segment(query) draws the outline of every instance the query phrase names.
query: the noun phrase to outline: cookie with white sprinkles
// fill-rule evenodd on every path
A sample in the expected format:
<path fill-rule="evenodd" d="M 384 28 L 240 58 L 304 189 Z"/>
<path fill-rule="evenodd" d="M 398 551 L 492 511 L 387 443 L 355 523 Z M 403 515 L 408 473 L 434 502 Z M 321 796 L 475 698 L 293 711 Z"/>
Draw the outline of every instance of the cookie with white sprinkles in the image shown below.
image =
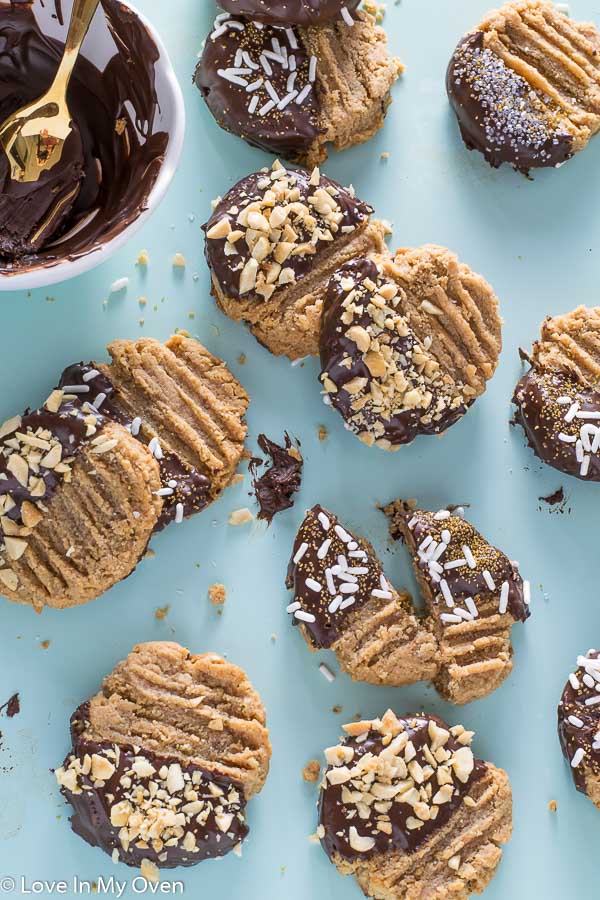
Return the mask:
<path fill-rule="evenodd" d="M 336 21 L 315 25 L 274 25 L 225 13 L 218 16 L 206 41 L 195 75 L 195 82 L 218 124 L 253 145 L 295 162 L 311 166 L 326 159 L 329 143 L 338 151 L 368 140 L 383 126 L 386 110 L 391 101 L 390 90 L 402 70 L 399 60 L 388 57 L 386 33 L 364 12 L 351 13 L 344 7 L 344 14 Z"/>
<path fill-rule="evenodd" d="M 502 343 L 498 301 L 490 285 L 444 248 L 428 245 L 418 248 L 397 251 L 393 259 L 387 255 L 356 258 L 340 268 L 330 280 L 324 303 L 320 334 L 321 380 L 325 401 L 342 415 L 347 429 L 357 435 L 365 444 L 393 451 L 422 434 L 440 434 L 461 419 L 478 396 L 483 393 L 496 368 Z"/>
<path fill-rule="evenodd" d="M 433 685 L 450 702 L 463 704 L 487 695 L 500 686 L 512 670 L 511 628 L 517 622 L 525 622 L 530 615 L 531 588 L 529 582 L 522 579 L 517 564 L 488 542 L 465 518 L 463 509 L 430 511 L 414 508 L 398 499 L 383 509 L 390 521 L 390 532 L 393 538 L 403 540 L 413 559 L 415 574 L 428 610 L 433 632 L 439 644 L 440 668 Z"/>
<path fill-rule="evenodd" d="M 383 900 L 411 900 L 422 897 L 434 897 L 438 900 L 466 900 L 473 893 L 479 893 L 492 881 L 502 856 L 502 847 L 512 836 L 512 793 L 507 774 L 490 763 L 475 759 L 471 748 L 472 734 L 459 725 L 451 727 L 435 716 L 422 713 L 397 717 L 390 709 L 379 719 L 344 725 L 345 734 L 340 743 L 325 750 L 327 768 L 320 788 L 318 837 L 325 852 L 341 874 L 354 876 L 365 895 Z"/>
<path fill-rule="evenodd" d="M 586 654 L 577 657 L 577 666 L 574 672 L 570 674 L 558 706 L 558 734 L 565 759 L 568 761 L 577 790 L 587 795 L 600 810 L 600 652 L 591 648 Z"/>
<path fill-rule="evenodd" d="M 72 749 L 55 775 L 63 795 L 73 808 L 71 827 L 81 838 L 112 856 L 113 861 L 139 867 L 149 881 L 159 881 L 159 869 L 190 865 L 237 850 L 249 832 L 245 809 L 247 801 L 262 789 L 268 773 L 271 750 L 262 702 L 241 669 L 211 653 L 194 656 L 176 643 L 156 642 L 138 645 L 104 680 L 101 691 L 77 709 L 71 719 Z"/>
<path fill-rule="evenodd" d="M 346 261 L 360 255 L 385 252 L 384 224 L 371 219 L 372 208 L 357 197 L 351 187 L 346 188 L 323 175 L 319 170 L 286 169 L 277 161 L 270 169 L 264 169 L 243 179 L 214 204 L 213 212 L 204 229 L 206 235 L 205 254 L 211 272 L 213 293 L 220 308 L 232 319 L 246 322 L 257 339 L 273 353 L 295 359 L 317 353 L 323 300 L 331 274 Z"/>
<path fill-rule="evenodd" d="M 547 318 L 542 325 L 540 339 L 534 343 L 531 355 L 528 359 L 531 367 L 519 381 L 514 392 L 513 402 L 516 406 L 515 421 L 523 427 L 529 446 L 543 462 L 564 473 L 588 481 L 600 482 L 600 309 L 581 306 L 567 314 Z"/>
<path fill-rule="evenodd" d="M 164 344 L 152 339 L 113 342 L 109 347 L 112 363 L 78 363 L 67 368 L 41 408 L 10 419 L 0 427 L 0 592 L 13 601 L 31 605 L 39 612 L 45 606 L 64 608 L 93 600 L 131 572 L 145 554 L 151 535 L 171 522 L 178 524 L 215 500 L 232 481 L 244 450 L 248 396 L 224 365 L 196 341 L 176 335 Z"/>
<path fill-rule="evenodd" d="M 505 162 L 526 174 L 531 168 L 558 167 L 587 145 L 590 139 L 600 128 L 600 35 L 593 24 L 575 22 L 558 9 L 558 5 L 544 0 L 514 0 L 487 15 L 477 28 L 460 41 L 451 59 L 447 74 L 447 92 L 467 148 L 479 150 L 493 167 L 498 167 Z"/>
<path fill-rule="evenodd" d="M 352 15 L 360 4 L 360 0 L 218 0 L 218 5 L 231 14 L 238 15 L 267 24 L 276 24 L 285 26 L 294 25 L 316 25 L 335 20 L 342 19 L 351 27 Z"/>

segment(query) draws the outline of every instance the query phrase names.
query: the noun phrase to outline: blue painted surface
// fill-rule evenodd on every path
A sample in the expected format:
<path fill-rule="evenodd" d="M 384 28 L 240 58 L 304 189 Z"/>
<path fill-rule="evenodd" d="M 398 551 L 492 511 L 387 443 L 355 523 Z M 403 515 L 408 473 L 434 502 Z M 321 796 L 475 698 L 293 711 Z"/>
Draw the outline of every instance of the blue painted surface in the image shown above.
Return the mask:
<path fill-rule="evenodd" d="M 295 509 L 280 516 L 269 531 L 259 524 L 233 529 L 226 523 L 231 510 L 250 504 L 248 480 L 232 489 L 206 513 L 152 541 L 155 554 L 132 577 L 87 607 L 37 616 L 27 609 L 0 602 L 0 701 L 20 690 L 21 716 L 0 722 L 0 875 L 44 879 L 71 879 L 128 878 L 125 896 L 134 896 L 133 872 L 86 845 L 69 832 L 66 809 L 49 772 L 68 750 L 68 716 L 137 641 L 174 638 L 196 652 L 214 649 L 245 668 L 267 705 L 275 755 L 266 789 L 250 805 L 251 836 L 241 861 L 234 856 L 166 877 L 184 880 L 187 896 L 347 900 L 361 896 L 353 881 L 342 879 L 307 837 L 315 828 L 315 790 L 300 779 L 304 764 L 337 738 L 342 720 L 381 713 L 389 705 L 399 712 L 425 708 L 477 731 L 476 752 L 507 769 L 514 787 L 515 831 L 496 879 L 485 895 L 490 900 L 592 896 L 598 879 L 597 844 L 600 813 L 573 789 L 555 734 L 555 706 L 576 654 L 599 642 L 600 622 L 595 568 L 598 489 L 543 468 L 523 445 L 522 433 L 509 429 L 510 394 L 521 369 L 516 349 L 533 341 L 543 316 L 598 301 L 599 206 L 597 200 L 600 139 L 559 171 L 542 172 L 531 183 L 507 169 L 497 172 L 463 148 L 443 90 L 445 66 L 456 40 L 486 12 L 487 0 L 389 2 L 386 23 L 392 47 L 407 65 L 384 130 L 368 145 L 331 158 L 324 171 L 344 183 L 354 182 L 358 193 L 394 224 L 393 245 L 446 244 L 493 284 L 502 302 L 505 347 L 496 377 L 468 416 L 441 439 L 423 439 L 394 456 L 367 449 L 345 432 L 337 415 L 321 404 L 314 361 L 297 367 L 269 355 L 240 327 L 222 317 L 211 300 L 199 226 L 208 215 L 212 198 L 270 159 L 217 129 L 191 83 L 191 73 L 213 12 L 209 0 L 139 1 L 140 6 L 158 27 L 171 54 L 185 92 L 188 126 L 183 162 L 164 204 L 133 242 L 102 267 L 70 283 L 32 293 L 1 294 L 0 419 L 44 398 L 64 365 L 75 359 L 99 359 L 109 340 L 151 335 L 164 340 L 176 328 L 186 328 L 226 361 L 251 394 L 249 448 L 261 430 L 276 438 L 285 428 L 301 439 L 306 460 L 304 485 Z M 312 655 L 287 621 L 284 575 L 293 536 L 305 508 L 320 501 L 373 541 L 396 585 L 413 584 L 404 549 L 388 545 L 385 522 L 375 505 L 396 496 L 417 497 L 425 506 L 468 501 L 473 522 L 520 564 L 533 586 L 533 617 L 514 629 L 515 669 L 507 683 L 490 698 L 460 709 L 443 704 L 427 686 L 389 690 L 353 684 L 342 675 L 329 685 L 317 670 L 321 658 L 338 670 L 326 653 Z M 537 500 L 564 484 L 570 512 L 555 514 Z M 218 580 L 229 590 L 222 617 L 206 599 L 207 587 Z M 572 14 L 600 22 L 600 2 L 576 0 Z M 123 276 L 131 278 L 127 292 L 108 298 L 110 283 Z M 170 262 L 177 251 L 188 259 L 185 272 L 174 273 Z M 141 247 L 151 254 L 146 274 L 134 266 Z M 171 603 L 170 615 L 158 622 L 153 611 Z M 316 433 L 322 423 L 330 435 L 321 443 Z M 547 808 L 551 798 L 559 803 L 554 816 Z"/>

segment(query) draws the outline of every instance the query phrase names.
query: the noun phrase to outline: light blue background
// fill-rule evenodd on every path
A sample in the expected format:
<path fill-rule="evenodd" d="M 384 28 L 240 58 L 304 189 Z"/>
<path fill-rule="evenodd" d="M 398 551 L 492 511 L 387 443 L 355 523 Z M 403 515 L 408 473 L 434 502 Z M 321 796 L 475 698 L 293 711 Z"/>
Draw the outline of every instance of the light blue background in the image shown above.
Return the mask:
<path fill-rule="evenodd" d="M 97 270 L 70 283 L 32 293 L 1 294 L 0 420 L 44 398 L 64 366 L 73 360 L 102 358 L 104 345 L 113 338 L 168 337 L 176 327 L 188 329 L 227 362 L 251 394 L 249 449 L 261 430 L 276 439 L 286 428 L 301 439 L 306 462 L 304 484 L 295 509 L 280 516 L 268 532 L 261 523 L 234 529 L 226 523 L 231 510 L 250 504 L 248 478 L 199 517 L 152 540 L 156 558 L 143 562 L 132 577 L 95 602 L 75 610 L 41 614 L 0 601 L 0 703 L 19 690 L 23 712 L 12 720 L 0 717 L 0 875 L 45 879 L 96 878 L 101 874 L 131 880 L 135 874 L 73 836 L 50 770 L 68 751 L 68 716 L 137 641 L 174 638 L 196 652 L 215 650 L 243 667 L 266 702 L 273 743 L 272 769 L 266 788 L 250 805 L 251 834 L 243 855 L 164 875 L 185 880 L 187 896 L 253 900 L 360 897 L 356 884 L 340 877 L 308 835 L 315 829 L 315 788 L 301 782 L 302 767 L 337 737 L 341 723 L 359 713 L 372 717 L 392 705 L 398 713 L 425 708 L 477 731 L 476 752 L 507 769 L 514 788 L 514 836 L 486 899 L 559 900 L 597 892 L 600 813 L 573 788 L 555 736 L 555 711 L 560 692 L 577 654 L 600 642 L 596 563 L 598 488 L 542 468 L 509 425 L 511 391 L 521 369 L 516 349 L 533 341 L 543 316 L 598 301 L 599 189 L 600 138 L 561 170 L 539 173 L 531 183 L 507 168 L 497 173 L 463 147 L 444 92 L 444 68 L 457 39 L 485 13 L 489 0 L 390 0 L 385 22 L 393 49 L 407 65 L 384 130 L 370 144 L 331 158 L 324 170 L 343 183 L 354 182 L 358 193 L 394 224 L 394 246 L 435 242 L 449 246 L 493 284 L 503 305 L 505 347 L 496 377 L 470 414 L 441 439 L 426 438 L 392 456 L 361 446 L 321 402 L 314 361 L 297 367 L 267 354 L 242 327 L 223 318 L 211 300 L 199 225 L 208 216 L 210 199 L 270 159 L 217 129 L 190 80 L 196 57 L 213 17 L 210 0 L 140 0 L 140 6 L 160 29 L 185 91 L 188 127 L 182 166 L 161 209 L 124 250 Z M 403 548 L 389 546 L 385 521 L 375 505 L 397 496 L 416 497 L 427 507 L 468 501 L 473 523 L 514 558 L 533 583 L 533 618 L 514 629 L 515 669 L 507 683 L 490 698 L 460 709 L 443 704 L 428 686 L 389 690 L 352 684 L 345 676 L 327 684 L 317 668 L 325 653 L 312 655 L 287 621 L 284 576 L 291 543 L 304 509 L 319 501 L 373 541 L 396 585 L 413 584 Z M 560 516 L 537 499 L 564 484 L 571 512 Z M 207 587 L 216 580 L 225 583 L 228 594 L 222 617 L 207 600 Z M 576 0 L 572 14 L 600 21 L 600 2 Z M 108 298 L 110 283 L 125 275 L 131 279 L 126 293 Z M 186 255 L 187 269 L 178 275 L 170 265 L 176 251 Z M 134 264 L 144 246 L 151 260 L 145 276 Z M 169 617 L 157 622 L 154 610 L 171 603 Z M 318 442 L 318 425 L 329 428 L 328 440 Z M 556 815 L 547 810 L 551 798 L 559 802 Z"/>

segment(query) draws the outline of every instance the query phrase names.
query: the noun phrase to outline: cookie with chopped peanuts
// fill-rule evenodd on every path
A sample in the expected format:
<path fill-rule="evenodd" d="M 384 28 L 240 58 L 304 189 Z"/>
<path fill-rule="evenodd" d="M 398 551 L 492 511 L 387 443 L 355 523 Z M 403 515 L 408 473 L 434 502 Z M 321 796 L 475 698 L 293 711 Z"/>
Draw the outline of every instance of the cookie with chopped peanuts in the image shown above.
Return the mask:
<path fill-rule="evenodd" d="M 457 117 L 461 135 L 468 149 L 477 149 L 494 168 L 506 162 L 526 175 L 533 168 L 558 167 L 585 147 L 600 128 L 600 34 L 593 24 L 574 22 L 553 3 L 542 0 L 512 0 L 484 17 L 482 22 L 459 42 L 448 67 L 447 88 L 450 103 Z"/>
<path fill-rule="evenodd" d="M 154 642 L 138 645 L 104 681 L 100 692 L 80 706 L 71 717 L 72 749 L 55 775 L 62 793 L 74 810 L 70 824 L 77 835 L 112 856 L 113 861 L 141 868 L 143 874 L 177 866 L 188 866 L 238 850 L 249 830 L 246 820 L 246 802 L 263 788 L 268 772 L 271 749 L 263 704 L 242 670 L 214 654 L 193 655 L 176 643 Z"/>
<path fill-rule="evenodd" d="M 258 340 L 274 354 L 296 359 L 317 353 L 322 305 L 329 278 L 339 266 L 356 256 L 385 251 L 384 224 L 371 219 L 372 208 L 356 197 L 352 187 L 346 188 L 326 177 L 319 170 L 287 169 L 277 161 L 270 170 L 266 168 L 241 180 L 221 199 L 215 202 L 213 213 L 204 227 L 206 236 L 205 253 L 211 273 L 213 294 L 221 310 L 233 320 L 245 322 Z"/>
<path fill-rule="evenodd" d="M 600 652 L 591 648 L 586 654 L 577 657 L 575 671 L 570 674 L 562 694 L 558 707 L 558 734 L 564 757 L 569 764 L 576 789 L 590 798 L 596 807 L 600 808 Z"/>
<path fill-rule="evenodd" d="M 192 339 L 176 336 L 164 344 L 152 339 L 115 342 L 108 347 L 112 363 L 76 364 L 66 368 L 58 384 L 40 408 L 12 418 L 0 427 L 0 592 L 10 600 L 33 606 L 39 612 L 46 606 L 65 608 L 90 601 L 130 574 L 144 556 L 152 534 L 172 522 L 181 523 L 184 518 L 202 510 L 230 484 L 243 454 L 247 395 L 222 362 Z"/>
<path fill-rule="evenodd" d="M 547 318 L 542 325 L 540 339 L 534 343 L 531 356 L 522 353 L 528 360 L 530 367 L 518 382 L 513 397 L 516 408 L 515 420 L 523 429 L 530 448 L 543 462 L 564 473 L 588 481 L 600 481 L 600 309 L 581 306 L 566 314 Z"/>
<path fill-rule="evenodd" d="M 473 893 L 480 893 L 494 877 L 502 856 L 502 848 L 512 834 L 512 793 L 507 774 L 490 763 L 475 758 L 471 746 L 473 734 L 460 725 L 450 727 L 437 717 L 426 713 L 407 714 L 399 718 L 390 709 L 379 719 L 344 725 L 345 734 L 338 744 L 325 750 L 327 768 L 320 788 L 318 837 L 325 852 L 341 874 L 354 876 L 365 895 L 382 900 L 410 900 L 433 895 L 438 900 L 466 900 Z"/>
<path fill-rule="evenodd" d="M 501 325 L 498 302 L 491 286 L 444 248 L 426 244 L 420 248 L 398 250 L 393 258 L 386 254 L 353 259 L 338 269 L 331 278 L 324 301 L 320 336 L 321 382 L 325 402 L 340 413 L 348 429 L 368 445 L 394 451 L 421 434 L 440 434 L 457 422 L 484 391 L 496 368 L 502 346 Z"/>
<path fill-rule="evenodd" d="M 530 616 L 531 587 L 529 582 L 522 579 L 517 564 L 486 540 L 465 518 L 463 509 L 443 509 L 433 512 L 415 508 L 398 499 L 383 509 L 389 519 L 391 536 L 404 542 L 412 556 L 416 578 L 427 607 L 429 620 L 439 646 L 439 670 L 433 682 L 439 693 L 450 702 L 463 704 L 490 694 L 502 684 L 512 670 L 511 628 L 517 622 L 525 622 Z"/>
<path fill-rule="evenodd" d="M 316 25 L 344 18 L 349 24 L 350 18 L 360 4 L 360 0 L 285 0 L 277 2 L 270 0 L 219 0 L 218 5 L 227 12 L 267 24 L 272 24 L 284 26 L 297 25 Z"/>
<path fill-rule="evenodd" d="M 194 79 L 210 111 L 220 127 L 241 137 L 252 145 L 276 154 L 292 162 L 313 167 L 327 158 L 329 144 L 339 151 L 368 140 L 382 127 L 391 98 L 391 88 L 403 69 L 400 62 L 388 55 L 386 34 L 370 15 L 362 11 L 351 12 L 345 8 L 338 20 L 318 24 L 274 25 L 225 13 L 218 16 L 206 40 Z"/>

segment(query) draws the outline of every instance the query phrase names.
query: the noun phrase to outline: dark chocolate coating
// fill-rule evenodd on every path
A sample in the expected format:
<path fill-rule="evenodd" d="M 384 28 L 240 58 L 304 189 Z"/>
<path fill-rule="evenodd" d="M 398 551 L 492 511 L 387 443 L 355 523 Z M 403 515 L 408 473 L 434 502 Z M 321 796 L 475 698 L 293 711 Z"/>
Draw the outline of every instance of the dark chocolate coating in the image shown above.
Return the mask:
<path fill-rule="evenodd" d="M 486 766 L 484 762 L 477 760 L 467 783 L 453 782 L 456 789 L 448 802 L 441 804 L 436 818 L 423 823 L 422 827 L 412 830 L 407 827 L 407 819 L 414 816 L 413 806 L 402 802 L 393 802 L 388 813 L 392 827 L 392 835 L 376 830 L 373 806 L 369 807 L 371 814 L 368 820 L 355 816 L 349 820 L 346 815 L 354 808 L 342 802 L 343 785 L 334 785 L 327 783 L 327 788 L 321 790 L 319 804 L 319 821 L 325 828 L 325 837 L 321 839 L 321 844 L 330 859 L 340 857 L 349 861 L 368 859 L 374 856 L 392 851 L 403 853 L 412 853 L 425 843 L 430 836 L 448 822 L 452 814 L 460 805 L 471 784 L 483 776 Z M 423 753 L 423 747 L 429 744 L 428 730 L 430 721 L 445 729 L 449 728 L 444 721 L 435 716 L 422 714 L 413 716 L 408 714 L 400 720 L 416 751 L 415 759 L 423 768 L 429 764 Z M 341 743 L 352 748 L 357 759 L 368 753 L 379 754 L 384 747 L 381 734 L 371 729 L 366 739 L 361 741 L 348 737 Z M 348 829 L 353 824 L 361 835 L 374 837 L 375 846 L 369 851 L 358 853 L 350 846 L 347 835 Z M 452 735 L 445 746 L 452 753 L 462 746 Z"/>
<path fill-rule="evenodd" d="M 91 845 L 98 847 L 111 856 L 115 848 L 119 854 L 119 860 L 130 866 L 139 867 L 143 859 L 149 859 L 161 868 L 172 868 L 178 866 L 191 866 L 206 859 L 222 857 L 248 836 L 249 830 L 244 818 L 245 800 L 242 787 L 223 776 L 192 764 L 186 765 L 175 757 L 161 756 L 151 751 L 124 744 L 116 745 L 110 743 L 85 740 L 80 733 L 85 724 L 84 718 L 87 714 L 87 704 L 83 704 L 73 715 L 71 725 L 73 748 L 64 763 L 66 768 L 73 755 L 83 761 L 84 755 L 101 754 L 104 750 L 118 747 L 119 757 L 114 774 L 101 786 L 96 785 L 91 775 L 79 775 L 80 786 L 84 788 L 83 793 L 75 793 L 61 786 L 61 792 L 75 810 L 70 820 L 73 831 Z M 187 851 L 180 842 L 175 846 L 164 845 L 159 854 L 152 846 L 141 848 L 134 841 L 125 851 L 119 838 L 120 828 L 111 824 L 110 809 L 128 797 L 131 791 L 121 784 L 121 779 L 130 771 L 132 762 L 140 756 L 152 763 L 157 773 L 163 765 L 180 764 L 184 776 L 200 772 L 201 780 L 195 788 L 200 801 L 216 801 L 208 786 L 213 785 L 223 790 L 226 796 L 233 787 L 239 795 L 239 802 L 229 806 L 227 811 L 234 813 L 230 828 L 225 834 L 218 828 L 213 810 L 201 825 L 194 816 L 184 828 L 195 836 L 198 852 Z M 146 777 L 135 776 L 135 786 L 146 791 L 151 780 L 157 780 L 154 775 Z M 171 795 L 186 802 L 180 790 Z"/>
<path fill-rule="evenodd" d="M 525 622 L 531 615 L 530 607 L 524 602 L 523 580 L 517 568 L 505 554 L 491 545 L 464 519 L 458 516 L 437 520 L 434 512 L 407 509 L 404 517 L 407 523 L 412 522 L 411 530 L 417 549 L 428 536 L 439 544 L 442 540 L 442 530 L 448 530 L 453 539 L 439 562 L 443 564 L 464 557 L 462 547 L 465 543 L 469 546 L 476 561 L 476 567 L 472 570 L 467 564 L 451 569 L 444 569 L 443 576 L 456 603 L 460 605 L 467 597 L 482 602 L 498 602 L 501 586 L 505 581 L 509 584 L 507 610 L 515 621 Z M 430 578 L 428 562 L 416 556 L 415 562 L 425 578 Z M 495 591 L 491 590 L 482 574 L 485 569 L 489 572 L 496 586 Z M 398 540 L 403 537 L 401 533 L 392 529 L 392 536 Z M 432 589 L 435 595 L 440 589 L 436 584 L 431 584 Z"/>
<path fill-rule="evenodd" d="M 452 107 L 457 117 L 462 138 L 468 149 L 480 151 L 489 164 L 497 169 L 504 161 L 525 174 L 532 168 L 558 166 L 573 156 L 571 136 L 560 128 L 557 109 L 552 108 L 551 102 L 539 95 L 525 79 L 507 66 L 499 56 L 485 46 L 484 32 L 475 31 L 460 41 L 449 63 L 446 80 L 447 93 Z"/>
<path fill-rule="evenodd" d="M 158 57 L 156 49 L 144 25 L 118 0 L 103 0 L 103 8 L 118 47 L 102 73 L 83 55 L 78 59 L 68 91 L 68 102 L 77 131 L 62 161 L 36 184 L 6 187 L 6 160 L 0 162 L 0 226 L 6 239 L 0 243 L 0 273 L 7 275 L 38 263 L 42 265 L 84 255 L 118 234 L 139 215 L 156 180 L 168 142 L 167 133 L 157 130 L 158 114 L 153 72 Z M 63 52 L 64 44 L 41 33 L 53 14 L 51 3 L 35 11 L 26 3 L 0 3 L 0 121 L 4 121 L 12 112 L 41 96 L 51 83 Z M 81 158 L 83 154 L 83 173 L 79 192 L 54 228 L 45 233 L 45 244 L 32 255 L 29 239 L 35 225 L 41 222 L 54 201 L 53 191 L 68 192 L 81 175 Z M 89 218 L 76 234 L 66 235 Z M 133 107 L 133 120 L 125 105 L 129 102 Z M 82 152 L 76 148 L 77 132 L 80 137 Z M 11 219 L 10 231 L 6 232 L 6 219 Z"/>
<path fill-rule="evenodd" d="M 267 25 L 260 29 L 244 19 L 236 18 L 215 26 L 206 40 L 204 51 L 196 69 L 194 80 L 217 123 L 226 130 L 241 137 L 251 145 L 294 161 L 301 161 L 321 131 L 318 119 L 319 109 L 315 82 L 308 96 L 299 104 L 293 99 L 281 110 L 274 106 L 262 116 L 260 112 L 272 99 L 265 86 L 268 81 L 281 101 L 289 94 L 288 81 L 291 75 L 289 64 L 285 65 L 270 57 L 266 63 L 267 71 L 260 58 L 264 52 L 273 53 L 273 41 L 277 41 L 289 58 L 294 57 L 296 66 L 295 89 L 300 91 L 309 83 L 309 58 L 296 31 Z M 245 84 L 233 83 L 220 75 L 220 71 L 236 68 L 235 59 L 239 51 L 247 52 L 255 68 L 250 68 L 245 61 L 238 67 L 247 70 L 240 76 Z M 263 78 L 263 83 L 256 91 L 248 92 L 245 87 Z M 254 112 L 249 112 L 249 106 L 257 95 L 259 99 Z M 219 33 L 221 27 L 228 29 L 223 34 Z"/>
<path fill-rule="evenodd" d="M 600 778 L 600 704 L 586 705 L 586 700 L 600 698 L 600 693 L 595 689 L 600 683 L 600 678 L 595 678 L 588 674 L 587 678 L 592 684 L 585 684 L 586 671 L 584 667 L 579 665 L 574 674 L 579 686 L 575 689 L 570 680 L 566 683 L 558 707 L 558 734 L 563 753 L 569 764 L 575 785 L 580 792 L 587 793 L 585 771 L 590 772 Z M 570 762 L 580 748 L 586 752 L 579 765 L 572 767 Z M 585 656 L 593 660 L 600 658 L 600 652 L 590 649 Z M 581 724 L 568 721 L 570 716 L 575 717 Z"/>
<path fill-rule="evenodd" d="M 581 463 L 577 458 L 577 443 L 581 438 L 581 429 L 588 425 L 595 427 L 600 425 L 600 420 L 575 418 L 570 422 L 564 421 L 571 404 L 557 404 L 557 398 L 568 397 L 579 405 L 582 412 L 600 413 L 600 392 L 583 385 L 575 376 L 565 372 L 545 370 L 534 365 L 518 382 L 512 401 L 516 406 L 515 421 L 523 427 L 529 445 L 533 451 L 543 462 L 564 473 L 588 481 L 600 481 L 600 453 L 585 452 L 589 457 L 589 467 L 586 475 L 581 475 Z M 570 443 L 560 439 L 559 434 L 575 438 Z"/>
<path fill-rule="evenodd" d="M 358 8 L 361 0 L 218 0 L 218 5 L 228 12 L 268 24 L 291 25 L 300 25 L 305 26 L 321 24 L 341 18 L 341 8 L 346 7 L 350 13 Z"/>
<path fill-rule="evenodd" d="M 294 592 L 293 601 L 301 603 L 301 610 L 315 617 L 315 622 L 300 621 L 294 616 L 292 620 L 293 626 L 302 625 L 308 634 L 314 648 L 330 648 L 342 633 L 349 616 L 359 606 L 367 602 L 378 602 L 372 595 L 373 590 L 389 592 L 389 584 L 383 589 L 383 570 L 370 545 L 346 530 L 335 515 L 317 504 L 306 515 L 296 537 L 287 575 L 286 586 Z M 359 589 L 351 594 L 341 593 L 341 586 L 352 579 L 338 579 L 338 575 L 334 570 L 333 577 L 336 591 L 332 594 L 328 588 L 325 571 L 339 565 L 339 555 L 345 555 L 351 575 L 354 567 L 368 570 L 353 577 Z M 345 599 L 354 598 L 353 604 L 332 613 L 327 609 L 338 593 Z M 306 578 L 313 579 L 322 587 L 320 592 L 312 591 L 306 584 Z M 317 554 L 326 539 L 332 541 L 322 560 Z M 293 560 L 303 543 L 309 546 L 297 564 Z M 318 518 L 320 514 L 329 520 L 330 526 L 326 531 Z M 352 551 L 363 554 L 362 558 L 348 556 Z M 340 534 L 350 539 L 344 541 Z M 350 543 L 353 549 L 347 549 Z"/>
<path fill-rule="evenodd" d="M 341 212 L 338 233 L 343 229 L 357 228 L 368 220 L 373 211 L 372 207 L 353 196 L 348 189 L 321 174 L 318 186 L 310 185 L 311 173 L 304 169 L 291 169 L 286 172 L 293 180 L 295 186 L 299 191 L 299 202 L 309 207 L 313 216 L 319 219 L 319 214 L 310 207 L 309 199 L 319 188 L 335 190 L 334 198 Z M 256 201 L 262 202 L 266 191 L 270 188 L 269 173 L 256 172 L 238 182 L 219 202 L 208 221 L 203 227 L 205 233 L 225 218 L 233 230 L 238 229 L 237 216 L 241 210 Z M 243 237 L 235 245 L 241 252 L 233 256 L 225 256 L 226 238 L 206 239 L 205 248 L 206 260 L 224 294 L 232 298 L 239 298 L 240 270 L 251 257 L 250 251 Z M 287 258 L 285 265 L 293 270 L 297 283 L 315 267 L 316 254 L 298 253 Z M 298 234 L 298 243 L 310 240 L 310 235 L 305 232 L 301 220 L 292 217 L 291 222 Z M 315 245 L 317 253 L 330 250 L 331 242 L 318 239 Z M 243 296 L 264 302 L 263 298 L 252 291 Z"/>
<path fill-rule="evenodd" d="M 343 304 L 349 293 L 341 285 L 339 278 L 333 276 L 329 283 L 324 303 L 321 323 L 320 346 L 321 377 L 326 373 L 338 388 L 337 392 L 328 395 L 332 405 L 347 422 L 353 414 L 352 404 L 355 399 L 343 386 L 356 377 L 367 378 L 366 393 L 374 380 L 356 343 L 345 336 L 346 329 L 341 320 L 344 310 Z M 446 408 L 440 416 L 428 422 L 423 422 L 423 416 L 430 410 L 408 409 L 386 418 L 368 404 L 361 410 L 364 418 L 371 426 L 377 421 L 383 423 L 384 431 L 379 437 L 389 440 L 394 446 L 410 443 L 420 434 L 438 434 L 445 431 L 463 417 L 471 404 L 461 405 L 453 410 Z M 349 275 L 358 287 L 367 279 L 377 283 L 379 275 L 376 263 L 366 257 L 347 262 L 335 275 Z M 401 368 L 401 360 L 415 348 L 416 340 L 410 329 L 406 337 L 394 333 L 390 342 Z M 365 307 L 363 314 L 354 317 L 352 324 L 367 328 L 373 320 Z M 433 391 L 432 409 L 436 406 L 437 394 Z M 351 365 L 342 364 L 350 358 Z"/>
<path fill-rule="evenodd" d="M 270 457 L 271 463 L 267 471 L 258 478 L 257 471 L 264 461 L 255 457 L 251 460 L 249 468 L 253 476 L 253 488 L 260 508 L 258 518 L 267 521 L 269 525 L 277 513 L 293 507 L 294 501 L 294 494 L 300 490 L 303 466 L 303 460 L 291 455 L 289 451 L 293 445 L 289 435 L 285 433 L 283 447 L 272 441 L 263 434 L 259 435 L 257 440 L 261 451 Z"/>

